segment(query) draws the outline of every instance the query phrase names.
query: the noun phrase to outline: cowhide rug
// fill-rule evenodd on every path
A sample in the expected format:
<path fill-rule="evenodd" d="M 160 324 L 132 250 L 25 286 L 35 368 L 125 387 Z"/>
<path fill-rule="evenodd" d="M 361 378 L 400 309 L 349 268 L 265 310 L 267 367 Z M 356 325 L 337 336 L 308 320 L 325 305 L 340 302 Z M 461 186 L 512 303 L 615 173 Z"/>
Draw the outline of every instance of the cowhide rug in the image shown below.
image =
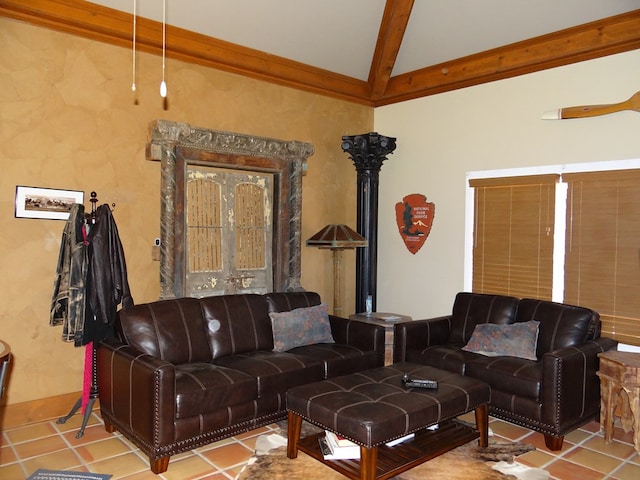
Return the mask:
<path fill-rule="evenodd" d="M 513 463 L 513 454 L 508 459 L 502 452 L 495 456 L 495 450 L 502 451 L 501 444 L 491 441 L 488 448 L 490 457 L 499 460 L 507 460 L 499 463 L 488 461 L 477 444 L 477 439 L 409 470 L 397 476 L 392 480 L 421 480 L 427 478 L 442 480 L 547 480 L 549 477 L 547 471 L 520 467 Z M 294 480 L 298 479 L 311 480 L 319 479 L 328 480 L 344 480 L 344 476 L 300 451 L 296 459 L 289 459 L 286 455 L 286 446 L 279 446 L 265 452 L 258 451 L 236 478 L 236 480 Z M 532 445 L 522 444 L 507 444 L 515 446 L 514 452 L 522 453 L 536 449 Z M 306 436 L 318 431 L 315 427 L 304 422 L 301 436 Z M 504 466 L 503 472 L 514 468 L 518 472 L 513 471 L 514 475 L 501 473 L 491 467 L 495 465 Z M 275 437 L 277 442 L 280 435 L 286 437 L 286 422 L 279 424 L 281 430 Z M 267 445 L 270 440 L 265 438 Z"/>

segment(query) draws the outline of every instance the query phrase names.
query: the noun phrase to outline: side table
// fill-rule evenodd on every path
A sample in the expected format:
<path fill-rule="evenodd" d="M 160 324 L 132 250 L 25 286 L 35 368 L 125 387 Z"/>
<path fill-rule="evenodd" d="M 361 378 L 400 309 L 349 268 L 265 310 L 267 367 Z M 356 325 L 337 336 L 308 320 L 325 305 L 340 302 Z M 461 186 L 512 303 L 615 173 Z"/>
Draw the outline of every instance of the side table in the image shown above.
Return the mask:
<path fill-rule="evenodd" d="M 394 324 L 412 321 L 412 317 L 393 313 L 375 312 L 370 314 L 363 313 L 351 314 L 349 318 L 351 320 L 355 320 L 378 325 L 385 327 L 385 366 L 393 364 L 394 338 Z"/>
<path fill-rule="evenodd" d="M 633 428 L 634 432 L 633 436 L 635 449 L 640 453 L 640 407 L 639 403 L 640 391 L 640 354 L 636 353 L 616 351 L 608 351 L 599 354 L 600 366 L 597 374 L 600 378 L 601 388 L 601 424 L 604 429 L 604 437 L 605 443 L 611 443 L 614 431 L 614 416 L 619 397 L 621 401 L 621 423 L 625 432 L 629 432 Z M 623 390 L 626 395 L 619 395 Z"/>

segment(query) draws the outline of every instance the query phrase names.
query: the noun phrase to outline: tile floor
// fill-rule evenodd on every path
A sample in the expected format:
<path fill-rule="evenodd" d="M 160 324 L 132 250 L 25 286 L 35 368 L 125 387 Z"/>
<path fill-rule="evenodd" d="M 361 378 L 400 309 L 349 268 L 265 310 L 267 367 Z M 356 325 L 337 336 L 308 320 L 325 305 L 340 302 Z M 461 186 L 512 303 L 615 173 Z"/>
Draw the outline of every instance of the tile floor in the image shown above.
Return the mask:
<path fill-rule="evenodd" d="M 150 473 L 146 456 L 119 434 L 106 433 L 98 412 L 93 412 L 82 438 L 77 439 L 76 435 L 82 419 L 78 413 L 65 424 L 57 424 L 55 419 L 7 429 L 0 434 L 0 479 L 19 480 L 26 478 L 38 469 L 83 471 L 113 474 L 112 479 L 140 480 L 144 479 L 165 480 L 233 480 L 251 456 L 258 436 L 275 430 L 277 426 L 271 425 L 206 446 L 171 458 L 168 471 L 160 475 Z M 536 445 L 536 450 L 517 457 L 520 463 L 546 469 L 553 480 L 593 480 L 597 479 L 636 480 L 640 478 L 640 456 L 633 448 L 631 432 L 626 434 L 618 427 L 611 445 L 605 445 L 597 422 L 592 422 L 566 436 L 563 448 L 560 452 L 552 452 L 546 449 L 542 435 L 521 427 L 491 418 L 490 427 L 496 439 L 507 439 Z M 468 414 L 463 420 L 473 422 L 473 416 Z"/>

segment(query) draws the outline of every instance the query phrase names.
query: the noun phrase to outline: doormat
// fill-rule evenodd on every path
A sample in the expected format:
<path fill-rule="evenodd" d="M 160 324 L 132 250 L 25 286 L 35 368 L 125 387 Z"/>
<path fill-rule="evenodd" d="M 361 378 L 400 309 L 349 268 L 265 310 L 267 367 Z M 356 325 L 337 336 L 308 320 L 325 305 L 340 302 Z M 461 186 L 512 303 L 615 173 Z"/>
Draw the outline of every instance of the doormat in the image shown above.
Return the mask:
<path fill-rule="evenodd" d="M 100 474 L 84 472 L 63 471 L 55 470 L 39 469 L 26 479 L 28 480 L 108 480 L 113 476 L 106 474 Z"/>

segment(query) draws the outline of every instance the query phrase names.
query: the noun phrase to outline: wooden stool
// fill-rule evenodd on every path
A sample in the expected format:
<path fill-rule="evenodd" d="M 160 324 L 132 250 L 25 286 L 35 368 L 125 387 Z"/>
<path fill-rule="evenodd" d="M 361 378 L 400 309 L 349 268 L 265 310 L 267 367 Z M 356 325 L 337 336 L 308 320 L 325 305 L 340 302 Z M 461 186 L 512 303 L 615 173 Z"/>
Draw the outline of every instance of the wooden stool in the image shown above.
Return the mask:
<path fill-rule="evenodd" d="M 598 354 L 600 361 L 600 368 L 597 374 L 600 378 L 601 386 L 601 425 L 604 429 L 604 439 L 606 444 L 611 443 L 614 431 L 614 417 L 619 395 L 621 400 L 621 423 L 625 432 L 629 432 L 633 427 L 634 433 L 634 444 L 636 451 L 640 452 L 640 407 L 639 403 L 640 393 L 640 354 L 636 353 L 615 351 L 608 351 Z M 620 395 L 623 390 L 626 395 Z"/>

